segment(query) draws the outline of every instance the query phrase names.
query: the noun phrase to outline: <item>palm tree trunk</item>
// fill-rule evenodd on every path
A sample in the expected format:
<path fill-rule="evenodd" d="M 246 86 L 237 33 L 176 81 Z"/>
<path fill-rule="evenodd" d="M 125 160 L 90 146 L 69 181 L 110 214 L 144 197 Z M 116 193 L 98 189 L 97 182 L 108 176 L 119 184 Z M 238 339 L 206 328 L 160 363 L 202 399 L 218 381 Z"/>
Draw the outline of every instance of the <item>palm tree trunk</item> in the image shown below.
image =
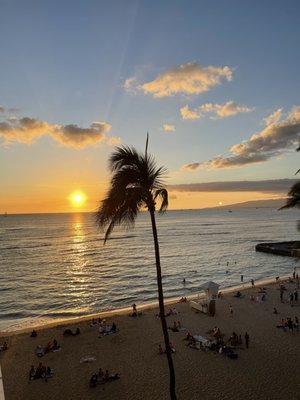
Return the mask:
<path fill-rule="evenodd" d="M 153 208 L 149 208 L 151 219 L 153 235 L 156 261 L 157 280 L 159 303 L 160 316 L 162 327 L 165 345 L 166 349 L 166 353 L 169 367 L 170 377 L 170 396 L 171 400 L 176 400 L 175 381 L 175 372 L 173 362 L 171 349 L 169 340 L 169 336 L 165 316 L 164 302 L 162 282 L 161 270 L 159 248 L 157 232 L 155 217 L 155 212 Z"/>

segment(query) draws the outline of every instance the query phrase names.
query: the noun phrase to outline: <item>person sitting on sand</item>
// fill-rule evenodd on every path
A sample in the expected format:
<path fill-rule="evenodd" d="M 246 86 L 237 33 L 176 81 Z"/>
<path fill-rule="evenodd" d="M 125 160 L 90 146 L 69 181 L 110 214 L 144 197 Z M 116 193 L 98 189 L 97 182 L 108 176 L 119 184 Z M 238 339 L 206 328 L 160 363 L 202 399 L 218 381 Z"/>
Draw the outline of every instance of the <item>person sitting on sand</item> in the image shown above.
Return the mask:
<path fill-rule="evenodd" d="M 30 337 L 37 337 L 37 333 L 34 329 L 31 333 Z"/>
<path fill-rule="evenodd" d="M 187 298 L 185 297 L 181 297 L 181 299 L 179 301 L 180 303 L 188 301 L 187 300 Z"/>
<path fill-rule="evenodd" d="M 33 365 L 32 365 L 29 372 L 29 381 L 33 380 L 35 379 L 36 371 Z"/>
<path fill-rule="evenodd" d="M 172 342 L 169 342 L 170 346 L 171 352 L 174 353 L 176 352 L 175 348 Z"/>
<path fill-rule="evenodd" d="M 36 370 L 35 377 L 34 379 L 44 378 L 46 373 L 46 367 L 41 363 L 40 362 Z"/>
<path fill-rule="evenodd" d="M 96 373 L 92 374 L 92 375 L 90 379 L 90 387 L 96 387 L 96 386 L 98 382 L 98 377 Z"/>
<path fill-rule="evenodd" d="M 242 295 L 240 291 L 237 291 L 237 292 L 233 297 L 239 298 L 243 296 Z"/>
<path fill-rule="evenodd" d="M 219 327 L 214 327 L 213 332 L 213 337 L 217 339 L 219 339 L 221 336 L 221 332 Z"/>
<path fill-rule="evenodd" d="M 3 345 L 0 346 L 0 351 L 4 351 L 8 350 L 8 345 L 6 341 L 4 341 Z"/>
<path fill-rule="evenodd" d="M 92 320 L 90 324 L 91 327 L 97 325 L 97 322 L 95 318 L 92 318 Z"/>
<path fill-rule="evenodd" d="M 184 339 L 182 339 L 187 341 L 190 342 L 193 340 L 194 340 L 194 338 L 192 334 L 188 331 Z"/>
<path fill-rule="evenodd" d="M 179 328 L 175 320 L 173 323 L 173 326 L 170 326 L 168 329 L 172 330 L 174 332 L 179 332 Z"/>
<path fill-rule="evenodd" d="M 80 330 L 81 329 L 77 328 L 74 334 L 72 330 L 68 328 L 69 329 L 67 329 L 63 332 L 63 336 L 76 336 L 80 334 Z"/>

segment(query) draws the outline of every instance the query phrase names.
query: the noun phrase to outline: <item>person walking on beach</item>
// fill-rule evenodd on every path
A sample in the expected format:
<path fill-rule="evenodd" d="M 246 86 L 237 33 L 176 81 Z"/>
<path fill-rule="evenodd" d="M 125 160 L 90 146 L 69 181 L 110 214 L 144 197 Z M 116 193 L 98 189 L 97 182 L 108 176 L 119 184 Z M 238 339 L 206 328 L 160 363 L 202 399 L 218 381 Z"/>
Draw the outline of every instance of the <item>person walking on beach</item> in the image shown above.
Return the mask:
<path fill-rule="evenodd" d="M 297 303 L 298 301 L 298 293 L 296 289 L 294 291 L 294 302 Z"/>
<path fill-rule="evenodd" d="M 250 338 L 248 333 L 246 332 L 244 336 L 245 340 L 246 347 L 248 350 L 249 346 L 249 342 Z"/>
<path fill-rule="evenodd" d="M 255 286 L 254 281 L 255 280 L 251 279 L 251 284 L 253 288 Z"/>
<path fill-rule="evenodd" d="M 243 278 L 244 280 L 243 274 L 241 274 L 241 281 L 243 284 Z"/>

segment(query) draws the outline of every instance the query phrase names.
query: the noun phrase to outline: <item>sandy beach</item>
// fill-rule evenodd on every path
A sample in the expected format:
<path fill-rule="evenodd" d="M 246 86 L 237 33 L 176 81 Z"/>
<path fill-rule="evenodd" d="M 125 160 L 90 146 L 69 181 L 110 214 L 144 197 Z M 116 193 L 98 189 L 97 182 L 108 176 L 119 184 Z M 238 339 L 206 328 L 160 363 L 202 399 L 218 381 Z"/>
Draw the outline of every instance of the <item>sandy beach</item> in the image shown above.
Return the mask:
<path fill-rule="evenodd" d="M 1 337 L 0 344 L 7 338 L 9 346 L 7 351 L 0 353 L 0 359 L 3 375 L 6 400 L 65 399 L 71 400 L 94 399 L 168 399 L 168 370 L 166 356 L 158 354 L 158 345 L 163 343 L 160 322 L 156 315 L 158 309 L 146 308 L 141 317 L 133 318 L 126 313 L 105 318 L 107 324 L 114 322 L 119 330 L 116 334 L 99 337 L 98 326 L 91 327 L 87 320 L 38 329 L 38 337 L 31 338 L 28 331 Z M 217 314 L 213 317 L 192 311 L 188 303 L 181 303 L 174 305 L 180 314 L 167 317 L 169 326 L 179 320 L 183 326 L 194 335 L 209 337 L 208 331 L 217 325 L 225 336 L 225 342 L 234 331 L 244 337 L 246 330 L 250 337 L 250 345 L 248 350 L 244 344 L 237 349 L 238 359 L 234 360 L 216 352 L 190 349 L 184 339 L 187 331 L 174 332 L 170 331 L 170 338 L 175 347 L 174 361 L 176 370 L 177 388 L 178 399 L 244 399 L 300 399 L 299 371 L 300 359 L 299 332 L 275 328 L 281 318 L 300 316 L 299 305 L 290 306 L 287 295 L 296 287 L 295 283 L 285 282 L 284 304 L 280 302 L 278 284 L 267 284 L 266 302 L 250 301 L 250 294 L 257 295 L 258 287 L 243 289 L 244 298 L 234 298 L 231 292 L 224 294 L 223 298 L 217 300 Z M 119 372 L 121 379 L 90 388 L 89 381 L 93 372 L 97 372 L 99 367 L 112 373 Z M 42 379 L 28 381 L 30 365 L 37 367 L 39 362 L 54 369 L 54 376 L 46 382 Z M 41 359 L 35 355 L 35 349 L 38 344 L 45 346 L 52 339 L 57 340 L 61 347 L 60 351 L 47 353 Z M 64 330 L 69 327 L 74 331 L 79 326 L 81 334 L 77 336 L 63 337 Z M 88 363 L 80 363 L 81 357 L 94 357 L 95 361 Z M 273 315 L 273 307 L 277 307 L 278 315 Z M 233 309 L 233 316 L 229 311 L 229 304 Z"/>

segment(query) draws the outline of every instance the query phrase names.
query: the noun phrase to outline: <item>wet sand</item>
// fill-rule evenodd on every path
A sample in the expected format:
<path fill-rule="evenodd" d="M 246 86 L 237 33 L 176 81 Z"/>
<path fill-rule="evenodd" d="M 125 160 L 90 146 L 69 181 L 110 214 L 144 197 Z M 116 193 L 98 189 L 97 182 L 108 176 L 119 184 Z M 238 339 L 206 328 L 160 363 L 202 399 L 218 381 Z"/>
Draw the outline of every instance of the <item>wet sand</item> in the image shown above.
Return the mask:
<path fill-rule="evenodd" d="M 90 327 L 87 320 L 76 321 L 40 328 L 37 338 L 30 338 L 28 332 L 8 335 L 9 349 L 0 355 L 6 400 L 64 399 L 69 400 L 98 399 L 124 399 L 143 400 L 168 399 L 168 369 L 166 357 L 157 353 L 158 344 L 163 344 L 160 320 L 155 316 L 157 309 L 145 308 L 143 317 L 130 318 L 127 311 L 106 318 L 107 323 L 115 322 L 119 329 L 117 333 L 99 338 L 98 327 Z M 175 304 L 180 315 L 167 317 L 168 325 L 178 320 L 192 333 L 208 337 L 207 331 L 218 325 L 227 340 L 233 331 L 244 336 L 246 330 L 250 336 L 250 346 L 247 350 L 244 345 L 237 350 L 238 360 L 232 360 L 215 352 L 190 349 L 184 339 L 186 332 L 170 332 L 170 339 L 177 350 L 173 357 L 176 371 L 178 399 L 184 400 L 241 399 L 245 400 L 256 399 L 300 399 L 299 369 L 300 365 L 300 333 L 285 331 L 275 327 L 281 318 L 300 316 L 300 307 L 296 305 L 292 307 L 288 302 L 288 293 L 295 288 L 295 283 L 286 283 L 285 303 L 280 303 L 278 284 L 267 284 L 267 300 L 263 302 L 254 302 L 250 300 L 250 294 L 257 295 L 258 287 L 243 289 L 244 299 L 234 298 L 231 292 L 226 293 L 222 299 L 217 300 L 217 314 L 213 317 L 192 311 L 188 303 Z M 90 389 L 89 380 L 92 373 L 100 368 L 121 374 L 122 378 Z M 54 369 L 54 376 L 46 382 L 41 379 L 28 382 L 29 366 L 37 366 L 39 362 Z M 54 338 L 60 343 L 61 350 L 38 358 L 35 354 L 35 349 L 38 344 L 45 345 Z M 63 337 L 62 333 L 67 327 L 75 330 L 78 326 L 82 334 L 72 337 Z M 80 363 L 80 359 L 86 356 L 95 356 L 96 360 L 90 363 Z M 277 308 L 279 315 L 273 315 L 273 307 Z M 229 312 L 229 305 L 233 306 L 233 316 Z M 1 344 L 5 337 L 1 337 Z"/>

